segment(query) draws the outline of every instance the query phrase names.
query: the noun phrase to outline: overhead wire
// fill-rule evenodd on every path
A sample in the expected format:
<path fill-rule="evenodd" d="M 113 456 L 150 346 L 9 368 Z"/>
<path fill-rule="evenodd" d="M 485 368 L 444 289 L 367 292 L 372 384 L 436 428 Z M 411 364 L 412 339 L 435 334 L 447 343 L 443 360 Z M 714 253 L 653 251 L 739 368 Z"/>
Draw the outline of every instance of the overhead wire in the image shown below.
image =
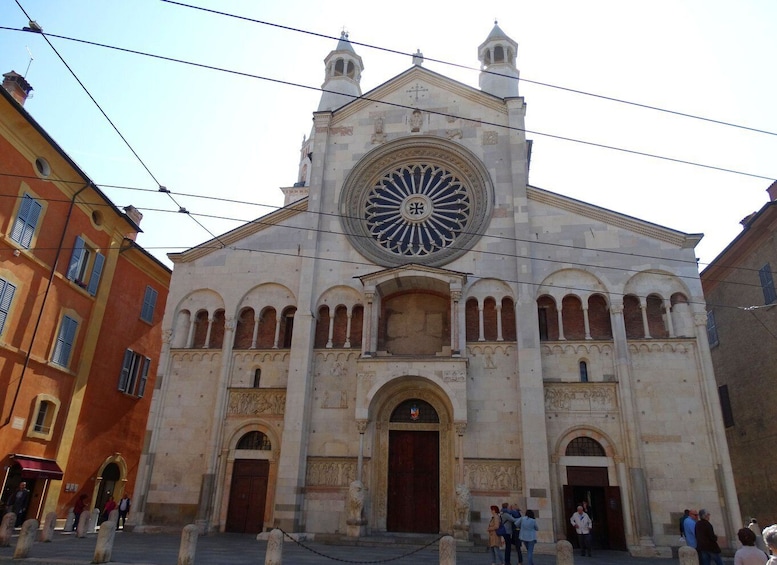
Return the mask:
<path fill-rule="evenodd" d="M 49 46 L 97 108 L 112 128 L 134 156 L 154 181 L 159 187 L 159 192 L 167 193 L 170 198 L 175 204 L 179 206 L 179 212 L 188 213 L 185 208 L 176 202 L 174 197 L 170 193 L 158 180 L 143 160 L 102 107 L 93 96 L 87 87 L 80 79 L 70 65 L 66 62 L 64 58 L 54 46 L 40 27 L 31 28 L 26 28 L 31 32 L 41 35 Z M 218 236 L 214 234 L 206 227 L 195 218 L 191 218 L 214 239 L 219 240 Z M 33 20 L 18 0 L 14 0 L 29 21 Z"/>
<path fill-rule="evenodd" d="M 37 32 L 42 35 L 50 37 L 141 56 L 254 79 L 320 92 L 337 94 L 357 100 L 362 100 L 387 106 L 413 110 L 413 106 L 380 99 L 374 99 L 367 96 L 347 94 L 318 87 L 226 68 L 153 53 L 110 45 L 98 42 L 49 33 Z M 775 177 L 673 157 L 591 141 L 493 122 L 481 119 L 465 118 L 469 121 L 510 131 L 515 131 L 562 141 L 573 143 L 649 158 L 759 179 L 773 181 Z M 448 118 L 466 119 L 455 114 L 432 109 L 424 109 L 431 115 L 437 115 Z M 0 29 L 15 31 L 24 31 L 14 28 L 0 26 Z"/>

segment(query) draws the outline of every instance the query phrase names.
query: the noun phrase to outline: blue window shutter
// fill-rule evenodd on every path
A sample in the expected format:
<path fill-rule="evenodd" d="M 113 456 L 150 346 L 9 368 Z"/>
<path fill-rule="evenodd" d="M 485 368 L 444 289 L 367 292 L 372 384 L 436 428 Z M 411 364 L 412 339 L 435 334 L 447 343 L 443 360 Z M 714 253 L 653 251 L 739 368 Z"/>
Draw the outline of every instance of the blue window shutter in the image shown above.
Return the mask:
<path fill-rule="evenodd" d="M 16 288 L 14 285 L 0 278 L 0 333 L 1 335 L 7 318 Z"/>
<path fill-rule="evenodd" d="M 152 324 L 153 320 L 155 306 L 158 295 L 158 292 L 150 286 L 147 286 L 141 313 L 141 319 Z"/>
<path fill-rule="evenodd" d="M 65 315 L 63 318 L 54 352 L 53 361 L 59 365 L 66 367 L 68 366 L 73 343 L 78 324 L 77 321 Z"/>
<path fill-rule="evenodd" d="M 132 366 L 132 362 L 134 355 L 133 351 L 128 348 L 125 352 L 122 368 L 120 375 L 118 389 L 119 391 L 126 392 L 127 384 L 129 380 L 129 377 Z"/>
<path fill-rule="evenodd" d="M 78 270 L 84 251 L 84 240 L 79 236 L 77 235 L 67 272 L 66 278 L 75 281 L 78 275 Z"/>
<path fill-rule="evenodd" d="M 101 254 L 96 252 L 94 263 L 87 290 L 90 295 L 94 296 L 96 294 L 104 264 L 106 258 Z"/>
<path fill-rule="evenodd" d="M 19 212 L 11 232 L 11 238 L 25 248 L 29 248 L 33 236 L 35 231 L 42 207 L 41 204 L 27 194 L 26 193 L 23 197 Z"/>
<path fill-rule="evenodd" d="M 138 384 L 138 388 L 136 396 L 143 398 L 145 389 L 151 360 L 147 356 L 144 360 L 141 376 L 140 380 Z"/>

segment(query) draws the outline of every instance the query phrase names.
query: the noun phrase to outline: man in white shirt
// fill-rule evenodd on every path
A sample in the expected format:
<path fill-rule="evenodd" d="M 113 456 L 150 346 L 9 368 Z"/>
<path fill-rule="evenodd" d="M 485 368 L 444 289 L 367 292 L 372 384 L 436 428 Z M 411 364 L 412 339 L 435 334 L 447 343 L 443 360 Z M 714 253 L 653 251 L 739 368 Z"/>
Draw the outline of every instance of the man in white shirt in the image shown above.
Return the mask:
<path fill-rule="evenodd" d="M 577 512 L 573 514 L 570 520 L 576 531 L 581 551 L 581 556 L 585 556 L 587 554 L 591 558 L 591 537 L 592 521 L 587 513 L 585 513 L 582 506 L 577 506 Z"/>

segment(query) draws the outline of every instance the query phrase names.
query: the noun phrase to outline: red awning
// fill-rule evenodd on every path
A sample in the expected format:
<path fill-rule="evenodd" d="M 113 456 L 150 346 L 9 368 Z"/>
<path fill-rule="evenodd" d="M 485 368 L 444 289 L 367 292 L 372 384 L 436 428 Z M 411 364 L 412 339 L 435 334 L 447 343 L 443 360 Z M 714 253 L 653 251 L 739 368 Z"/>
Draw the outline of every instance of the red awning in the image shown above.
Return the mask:
<path fill-rule="evenodd" d="M 22 455 L 14 454 L 10 456 L 11 463 L 17 463 L 21 468 L 21 477 L 28 479 L 50 479 L 61 480 L 63 477 L 63 472 L 54 459 L 46 459 Z"/>

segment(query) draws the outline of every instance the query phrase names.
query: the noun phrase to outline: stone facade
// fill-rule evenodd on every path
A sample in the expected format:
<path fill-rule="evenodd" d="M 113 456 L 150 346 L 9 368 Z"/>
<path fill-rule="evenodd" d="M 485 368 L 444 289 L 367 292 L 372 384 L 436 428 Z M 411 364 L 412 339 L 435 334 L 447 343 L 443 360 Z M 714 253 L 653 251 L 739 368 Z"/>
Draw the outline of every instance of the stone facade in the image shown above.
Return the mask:
<path fill-rule="evenodd" d="M 699 238 L 529 186 L 524 101 L 517 92 L 516 44 L 496 26 L 479 50 L 484 76 L 480 91 L 424 69 L 416 57 L 414 66 L 356 100 L 351 100 L 363 65 L 345 36 L 327 59 L 325 88 L 342 94 L 323 96 L 296 176 L 307 189 L 280 210 L 172 258 L 175 267 L 164 327 L 171 329 L 149 425 L 150 440 L 143 464 L 146 481 L 136 518 L 141 524 L 177 524 L 196 519 L 206 529 L 241 531 L 283 530 L 346 536 L 399 532 L 444 532 L 477 541 L 485 538 L 489 505 L 508 501 L 535 510 L 542 544 L 568 537 L 568 517 L 583 498 L 592 505 L 599 546 L 668 557 L 677 541 L 676 522 L 684 507 L 710 507 L 718 530 L 731 545 L 740 521 L 706 337 L 703 298 L 693 250 Z M 362 520 L 354 517 L 353 488 Z"/>

